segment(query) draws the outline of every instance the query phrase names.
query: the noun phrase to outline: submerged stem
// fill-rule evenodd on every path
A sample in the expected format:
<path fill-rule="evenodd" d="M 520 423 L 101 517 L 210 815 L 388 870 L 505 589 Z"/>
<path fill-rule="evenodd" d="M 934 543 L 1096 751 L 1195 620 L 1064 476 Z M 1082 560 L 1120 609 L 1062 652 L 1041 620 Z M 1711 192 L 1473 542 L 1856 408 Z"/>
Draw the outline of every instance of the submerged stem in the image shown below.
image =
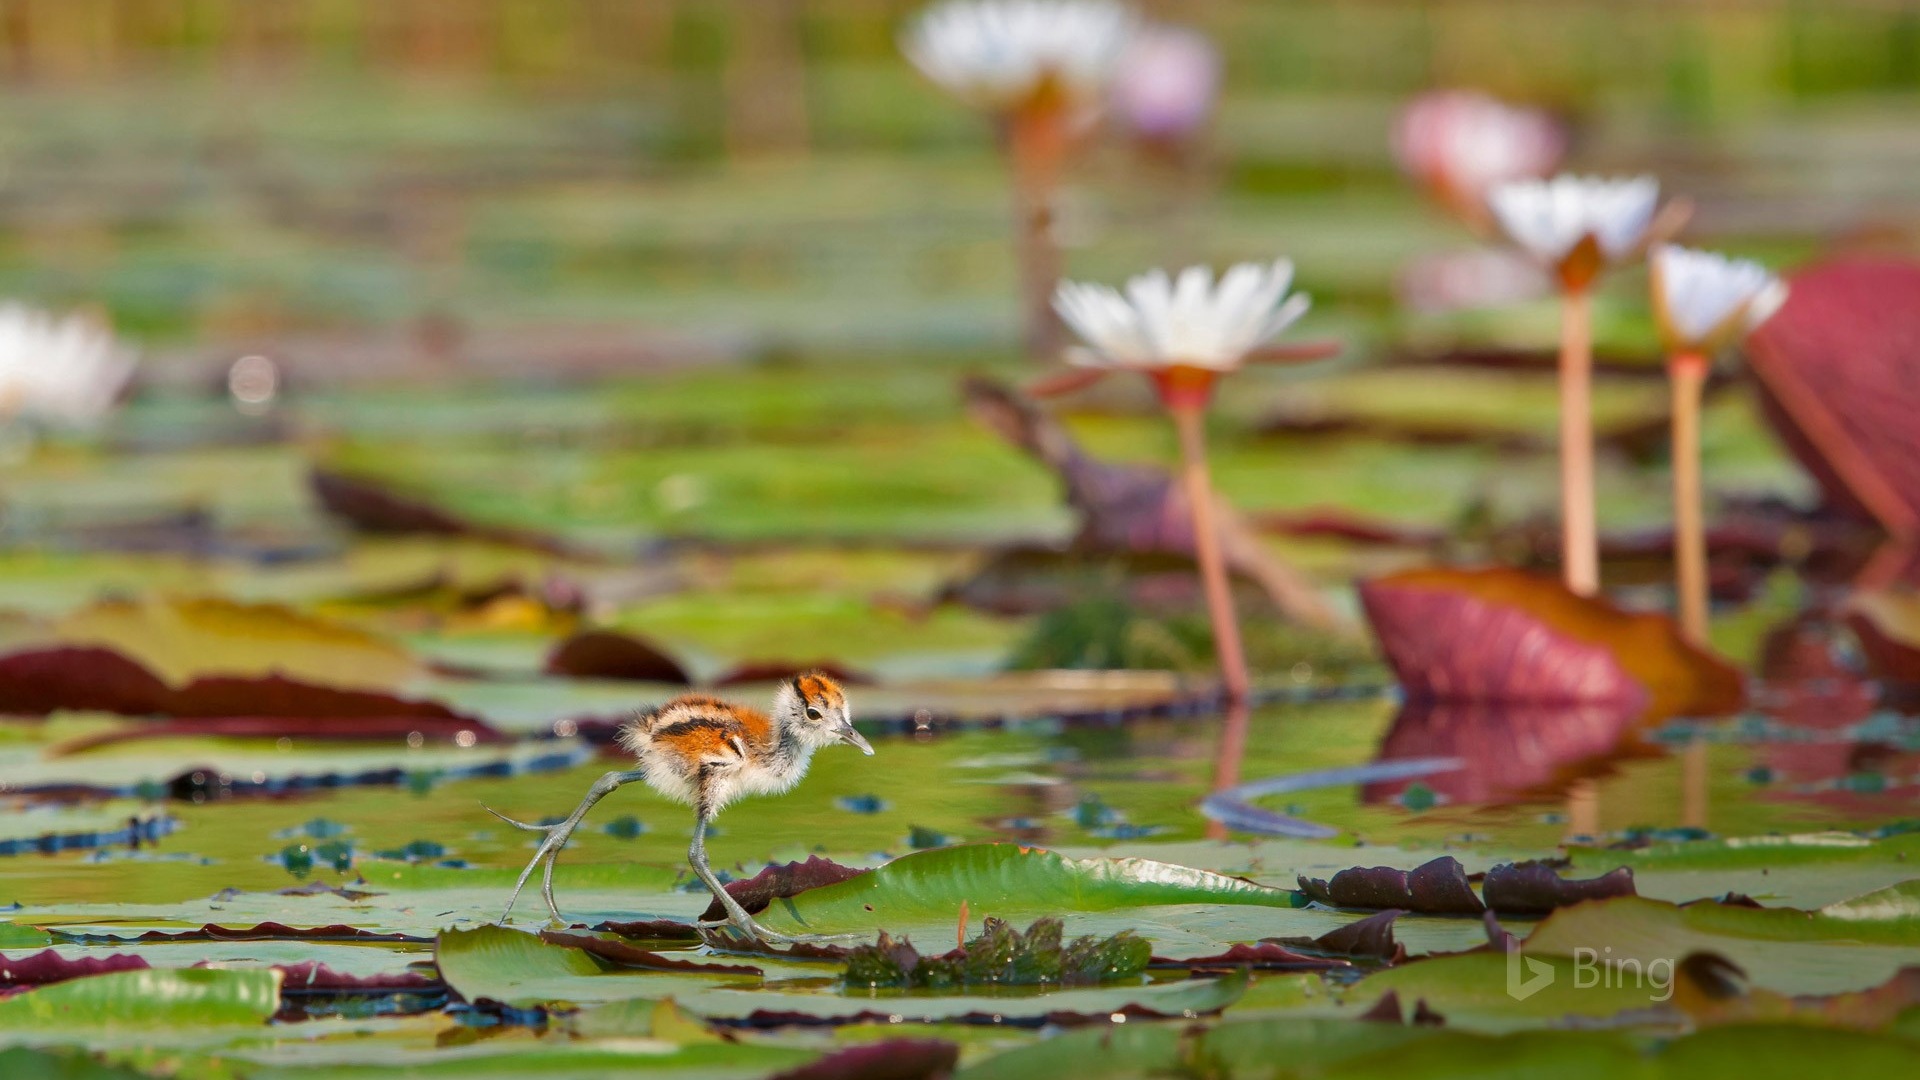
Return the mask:
<path fill-rule="evenodd" d="M 1560 452 L 1562 499 L 1562 567 L 1566 586 L 1577 595 L 1590 596 L 1598 593 L 1600 584 L 1595 503 L 1594 452 L 1591 405 L 1592 358 L 1590 293 L 1584 288 L 1568 288 L 1563 295 L 1563 316 L 1559 363 L 1560 385 Z"/>
<path fill-rule="evenodd" d="M 1214 514 L 1214 498 L 1205 455 L 1202 406 L 1183 403 L 1170 409 L 1178 432 L 1182 462 L 1182 480 L 1192 518 L 1195 550 L 1201 573 L 1218 660 L 1227 698 L 1234 703 L 1246 700 L 1250 684 Z"/>

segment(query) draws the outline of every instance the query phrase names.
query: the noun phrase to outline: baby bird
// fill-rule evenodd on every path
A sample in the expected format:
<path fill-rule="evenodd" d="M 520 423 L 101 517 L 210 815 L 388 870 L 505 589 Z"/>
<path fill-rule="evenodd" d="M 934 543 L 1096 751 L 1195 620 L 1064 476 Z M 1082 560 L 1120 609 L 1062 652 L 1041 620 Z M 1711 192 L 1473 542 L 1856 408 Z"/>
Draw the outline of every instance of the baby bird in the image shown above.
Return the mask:
<path fill-rule="evenodd" d="M 517 828 L 546 834 L 535 855 L 519 877 L 502 918 L 506 918 L 535 868 L 545 863 L 542 892 L 553 917 L 561 918 L 551 890 L 554 860 L 591 807 L 620 786 L 641 780 L 664 796 L 695 808 L 696 822 L 688 857 L 693 869 L 727 912 L 728 919 L 699 925 L 709 927 L 730 923 L 762 942 L 801 940 L 761 928 L 722 886 L 709 867 L 703 844 L 708 824 L 727 803 L 743 795 L 785 793 L 802 779 L 817 748 L 845 742 L 872 756 L 873 748 L 852 726 L 846 694 L 835 681 L 817 672 L 789 680 L 776 692 L 771 715 L 702 695 L 683 695 L 621 727 L 619 742 L 637 757 L 638 769 L 609 772 L 600 778 L 569 817 L 554 825 L 529 824 L 489 811 Z"/>

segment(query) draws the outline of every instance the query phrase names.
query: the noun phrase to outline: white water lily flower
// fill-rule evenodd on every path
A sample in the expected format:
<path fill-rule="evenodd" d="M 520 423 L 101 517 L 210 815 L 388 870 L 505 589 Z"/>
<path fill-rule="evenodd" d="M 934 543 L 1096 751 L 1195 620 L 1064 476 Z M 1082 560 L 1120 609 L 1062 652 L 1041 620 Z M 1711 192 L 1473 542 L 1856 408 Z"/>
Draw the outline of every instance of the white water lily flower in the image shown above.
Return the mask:
<path fill-rule="evenodd" d="M 1462 208 L 1479 212 L 1493 186 L 1512 180 L 1542 177 L 1556 169 L 1566 149 L 1566 136 L 1559 122 L 1542 110 L 1509 105 L 1486 94 L 1474 91 L 1451 90 L 1430 92 L 1417 97 L 1401 112 L 1392 134 L 1392 147 L 1402 170 Z"/>
<path fill-rule="evenodd" d="M 1655 316 L 1668 351 L 1708 355 L 1770 317 L 1785 300 L 1786 286 L 1757 262 L 1665 244 L 1652 250 L 1651 273 Z"/>
<path fill-rule="evenodd" d="M 138 355 L 98 321 L 79 314 L 59 318 L 15 302 L 0 306 L 0 423 L 18 417 L 71 426 L 93 425 L 109 411 L 134 370 Z"/>
<path fill-rule="evenodd" d="M 1015 109 L 1050 91 L 1060 93 L 1071 107 L 1096 103 L 1103 95 L 1116 63 L 1129 43 L 1137 21 L 1132 8 L 1112 0 L 948 0 L 920 14 L 902 38 L 901 47 L 911 61 L 931 80 L 974 107 L 996 110 Z"/>
<path fill-rule="evenodd" d="M 1190 266 L 1174 278 L 1158 269 L 1129 280 L 1123 293 L 1107 285 L 1064 282 L 1056 290 L 1054 308 L 1090 348 L 1070 351 L 1068 361 L 1082 366 L 1154 370 L 1183 366 L 1224 372 L 1238 367 L 1247 354 L 1291 325 L 1308 310 L 1310 299 L 1303 293 L 1288 294 L 1294 272 L 1291 261 L 1281 258 L 1266 266 L 1246 262 L 1230 268 L 1215 284 L 1209 267 Z"/>
<path fill-rule="evenodd" d="M 1573 272 L 1572 284 L 1584 285 L 1602 266 L 1576 266 L 1589 239 L 1601 265 L 1619 262 L 1631 255 L 1644 241 L 1655 211 L 1659 193 L 1658 182 L 1651 175 L 1618 180 L 1562 174 L 1550 180 L 1515 180 L 1498 185 L 1489 193 L 1489 205 L 1501 226 L 1514 241 L 1540 262 L 1560 271 L 1564 280 Z"/>

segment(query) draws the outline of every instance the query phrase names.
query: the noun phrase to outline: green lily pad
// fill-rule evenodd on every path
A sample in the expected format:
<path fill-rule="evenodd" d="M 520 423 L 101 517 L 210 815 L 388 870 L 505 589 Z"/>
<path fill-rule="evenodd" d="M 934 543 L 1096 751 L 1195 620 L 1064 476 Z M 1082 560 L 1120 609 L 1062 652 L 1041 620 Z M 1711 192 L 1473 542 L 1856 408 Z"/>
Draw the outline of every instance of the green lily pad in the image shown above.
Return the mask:
<path fill-rule="evenodd" d="M 265 968 L 250 970 L 185 969 L 151 969 L 123 971 L 65 981 L 0 1000 L 0 1031 L 33 1033 L 122 1028 L 166 1029 L 264 1024 L 278 1008 L 281 974 Z"/>
<path fill-rule="evenodd" d="M 1012 844 L 970 844 L 911 853 L 855 878 L 776 901 L 759 918 L 774 930 L 808 932 L 842 932 L 893 927 L 911 921 L 944 920 L 957 925 L 963 904 L 972 917 L 1042 915 L 1159 905 L 1204 903 L 1291 908 L 1304 906 L 1295 893 L 1212 872 L 1136 858 L 1073 859 L 1051 851 Z"/>
<path fill-rule="evenodd" d="M 488 924 L 471 930 L 449 930 L 440 936 L 434 956 L 443 979 L 469 1001 L 489 999 L 516 1006 L 598 1003 L 642 998 L 659 999 L 687 991 L 704 981 L 759 982 L 759 976 L 733 971 L 663 973 L 614 966 L 580 949 L 551 944 L 525 932 Z"/>
<path fill-rule="evenodd" d="M 1683 906 L 1637 897 L 1624 897 L 1562 909 L 1541 923 L 1525 941 L 1527 955 L 1570 957 L 1586 955 L 1606 961 L 1674 964 L 1689 953 L 1708 950 L 1725 956 L 1745 969 L 1756 985 L 1785 993 L 1827 994 L 1864 989 L 1884 981 L 1902 966 L 1920 964 L 1920 921 L 1912 916 L 1920 901 L 1920 881 L 1913 882 L 1814 911 L 1705 903 Z"/>

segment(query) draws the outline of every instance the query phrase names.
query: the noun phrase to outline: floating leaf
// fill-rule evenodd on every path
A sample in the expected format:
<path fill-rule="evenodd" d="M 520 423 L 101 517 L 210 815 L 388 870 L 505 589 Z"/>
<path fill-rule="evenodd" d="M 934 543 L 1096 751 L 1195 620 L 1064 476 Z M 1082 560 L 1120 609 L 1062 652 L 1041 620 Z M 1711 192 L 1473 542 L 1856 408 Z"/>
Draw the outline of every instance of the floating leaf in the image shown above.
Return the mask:
<path fill-rule="evenodd" d="M 143 969 L 150 967 L 145 958 L 129 954 L 113 954 L 103 957 L 82 957 L 67 959 L 51 948 L 31 955 L 10 958 L 0 955 L 0 992 L 49 984 L 116 971 Z"/>
<path fill-rule="evenodd" d="M 467 537 L 549 554 L 580 558 L 585 555 L 558 538 L 533 531 L 478 523 L 373 479 L 316 468 L 309 473 L 309 486 L 324 509 L 360 531 L 382 535 L 417 535 Z"/>
<path fill-rule="evenodd" d="M 245 604 L 218 598 L 157 598 L 104 600 L 74 612 L 61 621 L 55 632 L 61 642 L 111 648 L 152 671 L 162 680 L 177 687 L 200 675 L 256 677 L 273 675 L 326 686 L 365 690 L 389 690 L 420 673 L 421 665 L 406 650 L 362 631 L 305 616 L 277 604 Z"/>
<path fill-rule="evenodd" d="M 611 630 L 592 630 L 579 633 L 560 642 L 547 657 L 544 670 L 549 674 L 582 678 L 609 679 L 687 685 L 692 679 L 680 664 L 660 648 L 637 637 Z"/>
<path fill-rule="evenodd" d="M 1116 1013 L 1131 1019 L 1188 1018 L 1216 1013 L 1236 1002 L 1245 992 L 1249 978 L 1243 970 L 1219 977 L 1129 986 L 1066 989 L 1021 996 L 891 994 L 876 998 L 867 996 L 718 988 L 695 990 L 675 998 L 690 1011 L 715 1019 L 734 1021 L 757 1027 L 866 1023 L 941 1022 L 1012 1024 L 1026 1026 L 1079 1023 L 1094 1020 L 1106 1024 Z"/>
<path fill-rule="evenodd" d="M 951 1074 L 959 1059 L 959 1046 L 940 1040 L 900 1038 L 852 1047 L 831 1053 L 810 1064 L 775 1074 L 768 1080 L 912 1080 L 923 1077 L 942 1077 Z"/>
<path fill-rule="evenodd" d="M 1670 619 L 1660 615 L 1625 612 L 1599 599 L 1576 596 L 1556 579 L 1507 569 L 1468 570 L 1431 568 L 1403 572 L 1362 583 L 1360 596 L 1383 650 L 1410 700 L 1548 705 L 1602 704 L 1654 715 L 1716 715 L 1737 709 L 1745 696 L 1738 670 L 1685 642 Z"/>
<path fill-rule="evenodd" d="M 1455 914 L 1478 915 L 1486 908 L 1467 881 L 1464 869 L 1456 858 L 1444 855 L 1409 871 L 1384 866 L 1341 870 L 1329 881 L 1299 877 L 1301 892 L 1316 902 L 1342 908 L 1391 909 L 1427 914 Z"/>
<path fill-rule="evenodd" d="M 928 920 L 956 920 L 963 903 L 977 916 L 1045 915 L 1151 905 L 1200 903 L 1294 907 L 1299 903 L 1293 893 L 1214 873 L 1142 859 L 1072 859 L 1047 850 L 998 843 L 961 845 L 911 853 L 858 876 L 774 902 L 761 917 L 770 928 L 784 931 L 837 932 L 875 929 Z"/>
<path fill-rule="evenodd" d="M 1537 860 L 1522 863 L 1497 865 L 1488 871 L 1482 885 L 1482 896 L 1488 908 L 1503 914 L 1541 914 L 1583 901 L 1635 895 L 1632 869 L 1622 866 L 1593 879 L 1572 880 L 1561 877 L 1553 868 Z"/>
<path fill-rule="evenodd" d="M 1750 973 L 1755 984 L 1785 993 L 1829 993 L 1864 989 L 1889 978 L 1900 966 L 1920 964 L 1920 880 L 1816 910 L 1756 907 L 1708 901 L 1679 905 L 1632 896 L 1561 908 L 1538 925 L 1525 941 L 1526 954 L 1571 957 L 1605 948 L 1608 960 L 1673 963 L 1691 952 L 1710 951 L 1726 957 Z"/>
<path fill-rule="evenodd" d="M 751 878 L 724 883 L 726 891 L 750 914 L 756 914 L 766 908 L 773 900 L 791 897 L 807 890 L 848 880 L 864 872 L 818 856 L 811 856 L 804 862 L 791 862 L 780 865 L 770 865 Z M 703 920 L 716 920 L 726 917 L 726 912 L 716 897 L 699 918 Z"/>
<path fill-rule="evenodd" d="M 434 956 L 442 978 L 468 1001 L 491 1000 L 512 1006 L 527 1007 L 556 1003 L 584 1003 L 684 995 L 697 973 L 736 981 L 746 978 L 758 981 L 752 970 L 730 965 L 717 965 L 694 972 L 674 968 L 675 973 L 626 966 L 569 944 L 557 944 L 530 933 L 493 925 L 484 925 L 471 930 L 448 930 L 439 934 Z M 600 952 L 609 952 L 620 943 L 609 941 Z"/>
<path fill-rule="evenodd" d="M 120 971 L 56 983 L 0 1000 L 0 1031 L 60 1031 L 134 1027 L 155 1029 L 208 1027 L 222 1025 L 263 1025 L 278 1009 L 281 975 L 277 970 L 147 969 Z"/>

